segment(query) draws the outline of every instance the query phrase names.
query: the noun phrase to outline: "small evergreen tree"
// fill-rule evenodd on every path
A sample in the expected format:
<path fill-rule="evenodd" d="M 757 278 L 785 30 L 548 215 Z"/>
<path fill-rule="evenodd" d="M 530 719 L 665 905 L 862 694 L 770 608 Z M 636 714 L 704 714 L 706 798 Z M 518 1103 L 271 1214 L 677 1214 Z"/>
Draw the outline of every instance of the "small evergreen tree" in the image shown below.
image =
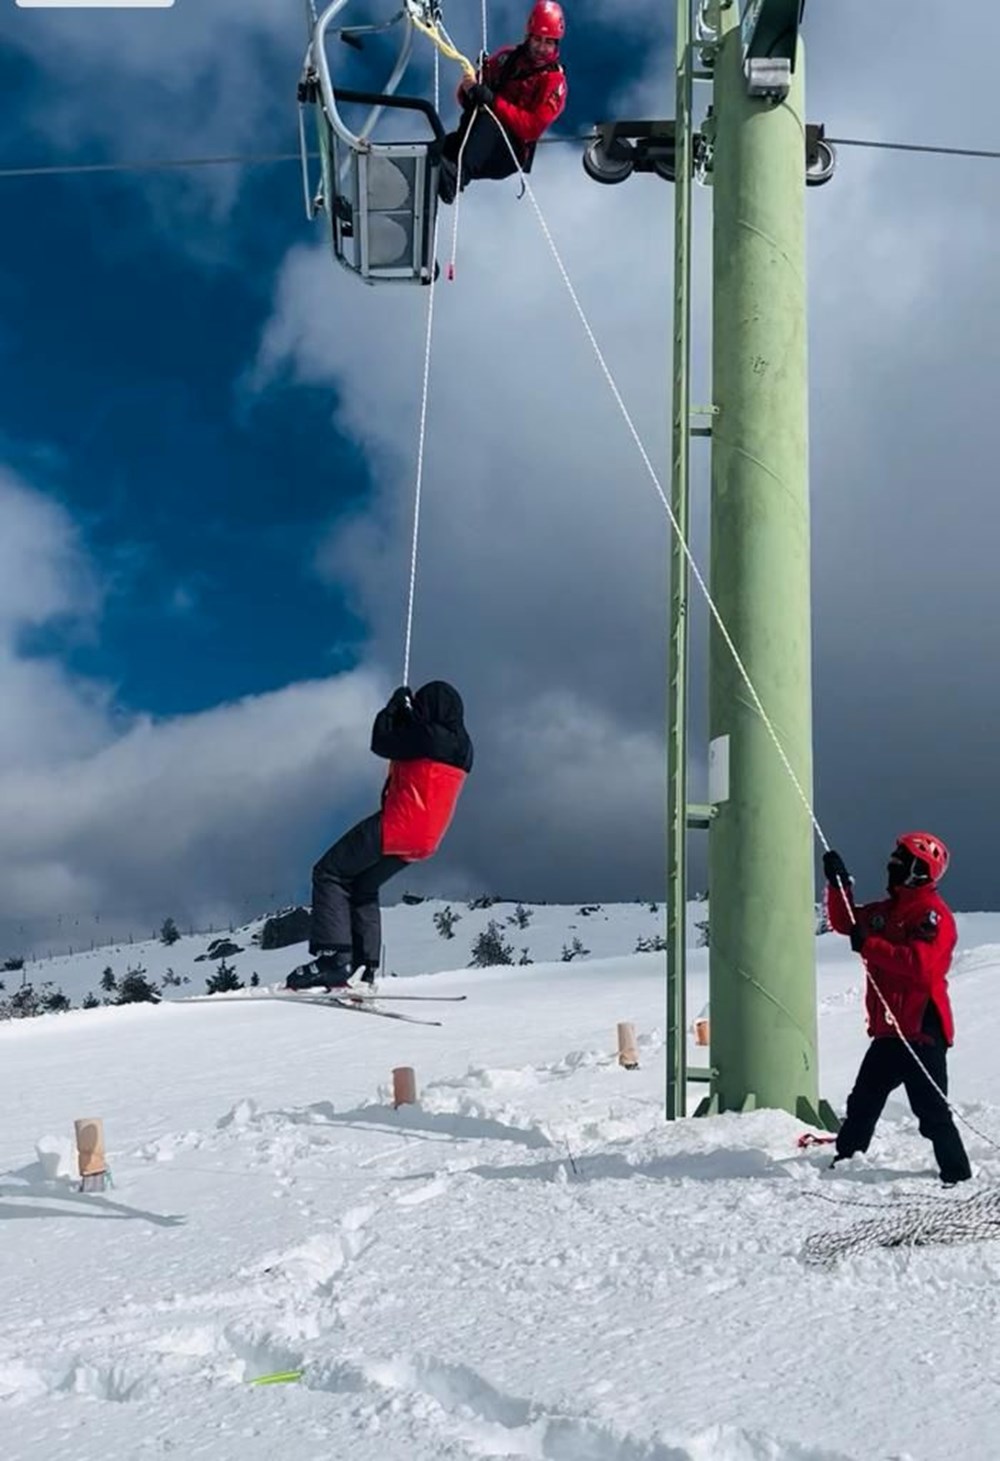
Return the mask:
<path fill-rule="evenodd" d="M 23 957 L 7 957 L 3 963 L 3 969 L 7 972 L 14 972 L 22 970 L 24 967 L 25 961 Z"/>
<path fill-rule="evenodd" d="M 433 923 L 440 936 L 446 939 L 454 938 L 454 925 L 461 920 L 461 915 L 454 912 L 448 904 L 444 909 L 440 910 L 433 915 Z"/>
<path fill-rule="evenodd" d="M 100 1007 L 101 1002 L 97 995 L 92 992 L 88 992 L 84 997 L 82 1004 L 82 1008 L 89 1009 Z"/>
<path fill-rule="evenodd" d="M 213 994 L 237 991 L 245 987 L 234 966 L 224 959 L 218 963 L 215 971 L 206 979 L 206 987 L 208 994 Z"/>
<path fill-rule="evenodd" d="M 117 987 L 116 979 L 112 967 L 108 965 L 104 970 L 101 977 L 100 986 L 103 991 L 108 994 L 114 993 Z"/>
<path fill-rule="evenodd" d="M 499 901 L 497 897 L 490 895 L 480 895 L 469 900 L 467 906 L 470 911 L 484 910 L 489 908 Z"/>
<path fill-rule="evenodd" d="M 561 959 L 564 962 L 569 962 L 578 957 L 584 957 L 591 952 L 583 946 L 581 941 L 578 937 L 574 937 L 572 945 L 568 946 L 564 945 L 562 950 Z"/>
<path fill-rule="evenodd" d="M 42 1012 L 49 1013 L 68 1011 L 72 1006 L 70 998 L 60 989 L 52 989 L 51 985 L 45 984 L 43 988 L 43 992 L 39 1001 Z"/>
<path fill-rule="evenodd" d="M 171 988 L 180 987 L 182 980 L 180 975 L 176 974 L 172 967 L 168 967 L 162 977 L 162 986 Z"/>
<path fill-rule="evenodd" d="M 172 917 L 168 917 L 164 921 L 161 927 L 159 935 L 160 941 L 165 945 L 170 946 L 177 942 L 181 936 Z"/>
<path fill-rule="evenodd" d="M 504 938 L 501 926 L 494 920 L 490 920 L 485 930 L 480 933 L 473 942 L 469 967 L 489 967 L 514 964 L 514 949 Z"/>
<path fill-rule="evenodd" d="M 522 930 L 527 929 L 533 916 L 533 910 L 526 908 L 520 901 L 515 905 L 514 914 L 507 916 L 507 923 L 515 926 Z"/>
<path fill-rule="evenodd" d="M 258 987 L 260 983 L 259 975 L 255 970 L 251 975 L 249 983 L 252 988 Z"/>
<path fill-rule="evenodd" d="M 116 997 L 112 1003 L 119 1005 L 141 1002 L 158 1003 L 161 997 L 159 988 L 147 978 L 147 971 L 140 966 L 134 969 L 129 968 L 117 989 Z"/>
<path fill-rule="evenodd" d="M 635 948 L 635 953 L 654 952 L 664 952 L 667 948 L 667 941 L 664 935 L 658 934 L 648 937 L 638 937 Z"/>
<path fill-rule="evenodd" d="M 521 954 L 517 962 L 521 966 L 525 966 L 534 963 L 529 954 L 529 949 L 526 947 L 522 949 Z"/>
<path fill-rule="evenodd" d="M 707 919 L 695 922 L 695 928 L 699 931 L 698 947 L 709 947 L 710 943 L 710 921 Z"/>

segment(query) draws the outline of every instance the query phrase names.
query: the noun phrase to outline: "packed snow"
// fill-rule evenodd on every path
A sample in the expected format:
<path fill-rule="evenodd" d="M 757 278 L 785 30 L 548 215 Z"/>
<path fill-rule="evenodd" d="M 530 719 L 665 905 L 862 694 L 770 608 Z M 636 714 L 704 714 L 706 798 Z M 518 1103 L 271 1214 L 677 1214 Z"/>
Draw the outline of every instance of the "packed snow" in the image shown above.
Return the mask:
<path fill-rule="evenodd" d="M 165 1002 L 83 1010 L 0 1023 L 0 1394 L 5 1456 L 22 1461 L 83 1461 L 168 1455 L 217 1461 L 372 1461 L 496 1457 L 570 1461 L 995 1461 L 1000 1379 L 995 1333 L 1000 1301 L 1000 1241 L 865 1249 L 822 1269 L 806 1260 L 807 1239 L 924 1204 L 961 1204 L 989 1192 L 1000 1173 L 995 1051 L 1000 1025 L 1000 916 L 963 915 L 952 986 L 959 1030 L 951 1085 L 977 1175 L 967 1188 L 943 1193 L 901 1092 L 890 1104 L 869 1155 L 831 1172 L 828 1150 L 799 1151 L 800 1124 L 782 1112 L 664 1122 L 663 955 L 634 949 L 662 931 L 662 906 L 534 907 L 520 929 L 512 904 L 459 912 L 452 940 L 439 935 L 430 902 L 386 911 L 387 994 L 467 994 L 466 1002 L 386 1006 L 442 1021 L 437 1029 L 350 1012 L 224 995 L 194 1004 L 212 970 L 205 936 L 79 953 L 25 969 L 31 981 L 51 980 L 78 1004 L 108 968 L 191 980 L 165 989 Z M 823 1094 L 840 1108 L 864 1049 L 859 962 L 843 938 L 817 938 Z M 72 1121 L 102 1117 L 114 1186 L 102 1194 L 78 1191 Z M 261 952 L 251 927 L 233 932 L 239 977 L 273 984 L 304 955 L 303 947 Z M 533 964 L 460 968 L 490 918 Z M 689 911 L 691 1019 L 707 1001 L 707 950 L 696 947 L 697 904 Z M 393 1109 L 390 1073 L 403 1064 L 415 1068 L 419 1103 Z M 618 1021 L 636 1025 L 641 1068 L 623 1070 L 614 1049 Z M 287 1371 L 284 1383 L 251 1383 Z"/>

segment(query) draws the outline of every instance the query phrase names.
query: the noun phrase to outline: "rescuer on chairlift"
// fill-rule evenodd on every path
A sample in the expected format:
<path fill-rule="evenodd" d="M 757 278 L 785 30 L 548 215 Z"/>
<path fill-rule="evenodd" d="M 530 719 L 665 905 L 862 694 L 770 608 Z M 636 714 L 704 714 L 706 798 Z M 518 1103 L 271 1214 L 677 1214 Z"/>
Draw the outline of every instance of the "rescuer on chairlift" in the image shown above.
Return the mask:
<path fill-rule="evenodd" d="M 566 30 L 563 8 L 554 0 L 538 0 L 529 14 L 523 43 L 498 49 L 483 62 L 480 81 L 462 80 L 457 96 L 464 113 L 458 127 L 440 143 L 439 198 L 452 204 L 458 191 L 477 178 L 501 180 L 519 171 L 530 172 L 537 140 L 563 112 L 567 97 L 567 82 L 559 57 L 559 47 Z M 461 178 L 458 170 L 461 151 Z"/>

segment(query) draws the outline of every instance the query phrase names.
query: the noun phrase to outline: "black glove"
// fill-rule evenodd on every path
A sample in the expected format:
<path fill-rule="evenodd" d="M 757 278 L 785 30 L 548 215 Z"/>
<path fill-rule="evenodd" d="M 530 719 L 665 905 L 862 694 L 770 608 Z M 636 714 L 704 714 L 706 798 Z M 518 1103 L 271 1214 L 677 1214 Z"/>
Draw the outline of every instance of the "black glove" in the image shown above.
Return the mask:
<path fill-rule="evenodd" d="M 492 107 L 495 101 L 495 94 L 493 90 L 482 82 L 478 82 L 471 85 L 465 92 L 465 101 L 468 106 L 473 107 L 488 106 Z"/>
<path fill-rule="evenodd" d="M 845 863 L 838 852 L 830 850 L 824 853 L 822 861 L 824 873 L 829 885 L 834 888 L 842 886 L 845 890 L 849 890 L 852 880 Z"/>
<path fill-rule="evenodd" d="M 852 950 L 860 954 L 867 937 L 866 933 L 859 924 L 855 923 L 851 928 L 850 939 Z"/>

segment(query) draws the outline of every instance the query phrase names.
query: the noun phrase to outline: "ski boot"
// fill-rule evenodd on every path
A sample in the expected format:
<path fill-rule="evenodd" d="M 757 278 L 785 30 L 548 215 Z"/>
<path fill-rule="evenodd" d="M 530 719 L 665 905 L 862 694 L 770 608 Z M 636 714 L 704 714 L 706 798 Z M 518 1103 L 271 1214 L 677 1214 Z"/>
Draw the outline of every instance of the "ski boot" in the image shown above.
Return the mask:
<path fill-rule="evenodd" d="M 320 950 L 313 959 L 293 970 L 286 978 L 285 988 L 291 991 L 315 989 L 322 991 L 334 992 L 348 987 L 352 971 L 349 955 L 339 952 Z"/>

